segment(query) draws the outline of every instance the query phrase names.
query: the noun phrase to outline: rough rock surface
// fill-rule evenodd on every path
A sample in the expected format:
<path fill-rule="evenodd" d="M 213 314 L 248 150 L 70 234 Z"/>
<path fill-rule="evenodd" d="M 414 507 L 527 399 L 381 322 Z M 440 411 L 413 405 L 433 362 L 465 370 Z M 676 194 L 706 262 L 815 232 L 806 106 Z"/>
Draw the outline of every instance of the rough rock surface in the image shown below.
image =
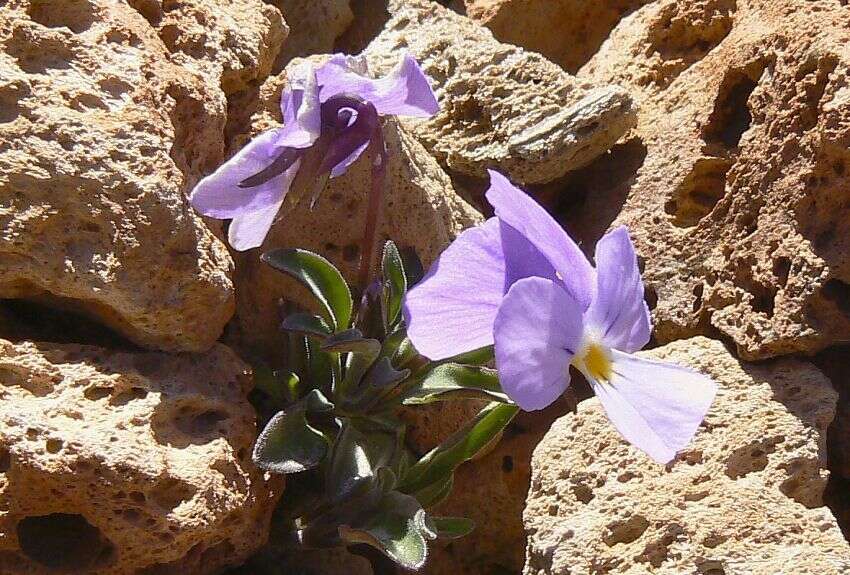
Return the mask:
<path fill-rule="evenodd" d="M 616 86 L 580 82 L 541 56 L 495 40 L 490 31 L 438 4 L 427 0 L 391 0 L 389 7 L 392 16 L 381 33 L 364 51 L 375 72 L 382 73 L 391 68 L 405 51 L 415 56 L 432 80 L 442 110 L 432 119 L 405 121 L 428 150 L 451 170 L 472 176 L 486 177 L 485 168 L 498 168 L 520 183 L 545 183 L 589 162 L 612 146 L 634 123 L 633 103 L 627 92 Z"/>
<path fill-rule="evenodd" d="M 260 0 L 130 0 L 130 4 L 136 8 L 157 31 L 163 42 L 171 53 L 173 62 L 204 74 L 227 94 L 246 88 L 250 83 L 267 77 L 289 31 L 278 10 Z"/>
<path fill-rule="evenodd" d="M 351 280 L 355 278 L 359 263 L 359 247 L 371 178 L 368 157 L 364 154 L 342 177 L 331 179 L 313 211 L 309 207 L 309 201 L 303 201 L 293 209 L 284 210 L 272 228 L 262 247 L 236 256 L 237 309 L 244 340 L 274 353 L 282 348 L 283 340 L 278 328 L 280 318 L 278 304 L 280 297 L 313 310 L 317 304 L 310 295 L 294 281 L 259 261 L 258 254 L 271 248 L 297 247 L 315 251 L 330 259 Z M 426 266 L 465 228 L 481 221 L 481 215 L 454 193 L 450 180 L 437 164 L 414 138 L 394 121 L 388 120 L 384 129 L 389 155 L 381 237 L 392 238 L 399 246 L 413 246 Z M 252 118 L 251 134 L 280 124 L 280 94 L 286 78 L 285 72 L 269 79 L 261 89 L 259 109 Z M 295 60 L 289 66 L 298 66 L 301 61 Z M 237 146 L 247 139 L 243 137 L 237 140 Z M 290 193 L 299 194 L 294 188 Z"/>
<path fill-rule="evenodd" d="M 453 0 L 451 7 L 490 29 L 498 40 L 539 53 L 561 66 L 570 73 L 574 73 L 591 58 L 621 18 L 650 0 Z"/>
<path fill-rule="evenodd" d="M 59 5 L 41 0 L 15 0 L 0 8 L 0 161 L 0 297 L 38 299 L 84 311 L 145 347 L 200 351 L 210 347 L 233 312 L 232 263 L 223 245 L 214 237 L 185 201 L 184 190 L 221 160 L 225 102 L 222 93 L 200 76 L 170 63 L 168 50 L 145 19 L 125 3 L 90 0 L 76 0 Z"/>
<path fill-rule="evenodd" d="M 524 518 L 529 537 L 525 575 L 596 573 L 628 574 L 731 573 L 771 574 L 775 573 L 840 574 L 850 569 L 850 548 L 843 538 L 830 511 L 821 504 L 828 473 L 825 469 L 825 432 L 835 413 L 836 394 L 823 374 L 808 362 L 785 359 L 759 365 L 740 364 L 718 341 L 697 337 L 641 353 L 648 357 L 685 364 L 713 376 L 721 389 L 694 441 L 666 468 L 657 465 L 618 436 L 595 397 L 578 405 L 578 413 L 559 419 L 536 449 L 532 464 L 532 482 Z"/>
<path fill-rule="evenodd" d="M 633 134 L 638 152 L 633 184 L 607 189 L 588 186 L 584 220 L 600 220 L 599 213 L 620 210 L 615 222 L 629 225 L 646 266 L 645 279 L 659 300 L 653 314 L 659 341 L 719 332 L 735 341 L 742 358 L 754 359 L 792 353 L 811 353 L 850 338 L 850 86 L 847 81 L 850 68 L 850 7 L 839 1 L 763 0 L 657 0 L 624 19 L 598 53 L 581 71 L 578 77 L 598 83 L 614 82 L 627 88 L 638 99 L 639 119 Z M 591 246 L 595 237 L 583 238 Z"/>
<path fill-rule="evenodd" d="M 334 52 L 334 43 L 350 26 L 354 18 L 349 0 L 266 0 L 281 11 L 292 33 L 277 58 L 275 65 L 275 72 L 282 70 L 288 62 L 294 58 L 317 54 L 326 54 Z"/>
<path fill-rule="evenodd" d="M 160 353 L 117 353 L 90 346 L 29 343 L 13 344 L 0 339 L 0 573 L 48 574 L 59 571 L 96 574 L 159 573 L 209 573 L 244 560 L 266 538 L 275 496 L 249 459 L 256 432 L 254 411 L 245 398 L 251 381 L 245 374 L 246 366 L 230 351 L 219 344 L 203 355 L 167 355 Z"/>

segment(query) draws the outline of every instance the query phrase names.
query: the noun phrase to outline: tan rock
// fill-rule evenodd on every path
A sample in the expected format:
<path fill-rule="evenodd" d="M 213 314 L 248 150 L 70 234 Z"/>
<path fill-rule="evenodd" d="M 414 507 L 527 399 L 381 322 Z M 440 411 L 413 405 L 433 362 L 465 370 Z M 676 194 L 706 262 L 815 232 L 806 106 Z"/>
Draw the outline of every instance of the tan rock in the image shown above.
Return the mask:
<path fill-rule="evenodd" d="M 330 259 L 351 282 L 355 279 L 359 263 L 359 248 L 371 178 L 368 158 L 364 155 L 342 176 L 331 180 L 314 209 L 310 210 L 308 201 L 303 201 L 293 209 L 283 211 L 260 248 L 236 256 L 237 305 L 239 321 L 245 341 L 277 355 L 284 341 L 279 330 L 279 298 L 315 310 L 316 302 L 300 285 L 259 261 L 258 254 L 274 248 L 297 247 L 312 250 Z M 390 155 L 388 165 L 381 237 L 393 239 L 399 246 L 413 246 L 425 264 L 429 265 L 461 230 L 482 220 L 482 216 L 454 193 L 449 178 L 414 138 L 393 120 L 387 120 L 384 131 Z M 269 79 L 261 89 L 260 108 L 252 119 L 251 134 L 280 124 L 279 100 L 286 73 Z M 298 59 L 289 66 L 300 65 Z M 244 136 L 236 142 L 245 142 Z"/>
<path fill-rule="evenodd" d="M 250 461 L 256 431 L 254 411 L 245 398 L 250 384 L 245 365 L 228 349 L 219 345 L 199 356 L 152 353 L 118 353 L 91 346 L 29 343 L 13 344 L 0 339 L 0 573 L 48 574 L 62 571 L 95 575 L 141 573 L 214 573 L 225 566 L 239 564 L 266 539 L 275 496 Z"/>
<path fill-rule="evenodd" d="M 123 3 L 90 0 L 63 3 L 17 0 L 0 8 L 0 173 L 0 297 L 37 299 L 85 312 L 143 346 L 172 350 L 203 350 L 210 347 L 233 312 L 232 263 L 223 245 L 213 236 L 183 198 L 187 188 L 220 162 L 226 101 L 217 87 L 210 88 L 204 78 L 170 63 L 168 50 L 140 14 Z"/>
<path fill-rule="evenodd" d="M 451 7 L 486 26 L 498 40 L 539 53 L 561 66 L 570 73 L 574 73 L 593 56 L 622 17 L 653 0 L 454 0 Z"/>
<path fill-rule="evenodd" d="M 258 0 L 131 0 L 131 4 L 151 23 L 172 55 L 172 61 L 204 74 L 227 94 L 244 89 L 252 82 L 261 81 L 267 77 L 289 31 L 278 10 L 268 3 Z"/>
<path fill-rule="evenodd" d="M 627 92 L 616 86 L 580 82 L 540 55 L 498 42 L 488 30 L 436 3 L 425 0 L 392 0 L 389 5 L 392 16 L 381 33 L 364 51 L 377 74 L 391 68 L 405 50 L 416 57 L 432 81 L 441 106 L 440 113 L 428 120 L 404 120 L 428 150 L 452 171 L 485 178 L 485 168 L 498 168 L 519 183 L 545 183 L 589 162 L 612 146 L 634 123 L 632 101 Z"/>
<path fill-rule="evenodd" d="M 825 432 L 834 415 L 837 395 L 821 372 L 807 362 L 786 359 L 758 365 L 740 363 L 719 342 L 700 337 L 669 344 L 641 355 L 687 365 L 711 375 L 719 384 L 718 395 L 694 441 L 665 469 L 623 440 L 607 420 L 596 398 L 580 403 L 578 413 L 559 419 L 536 449 L 532 463 L 532 481 L 524 517 L 528 540 L 525 575 L 610 573 L 615 574 L 748 573 L 841 574 L 850 569 L 850 550 L 822 497 L 828 473 L 825 469 Z"/>
<path fill-rule="evenodd" d="M 799 352 L 810 353 L 850 338 L 850 206 L 846 191 L 850 185 L 850 100 L 846 79 L 850 65 L 850 33 L 847 9 L 838 3 L 776 0 L 658 0 L 624 19 L 594 58 L 582 70 L 578 77 L 598 83 L 615 82 L 628 88 L 639 101 L 640 117 L 633 135 L 646 156 L 633 173 L 634 181 L 624 185 L 585 186 L 585 209 L 577 219 L 612 221 L 598 215 L 621 207 L 614 224 L 628 224 L 646 266 L 645 278 L 658 300 L 654 315 L 657 336 L 661 342 L 716 330 L 733 340 L 743 358 L 754 359 Z M 584 236 L 590 246 L 596 237 Z"/>
<path fill-rule="evenodd" d="M 349 0 L 268 0 L 281 11 L 291 29 L 291 35 L 279 55 L 275 67 L 276 72 L 282 70 L 291 59 L 316 54 L 328 54 L 334 52 L 334 43 L 350 26 L 354 18 Z"/>

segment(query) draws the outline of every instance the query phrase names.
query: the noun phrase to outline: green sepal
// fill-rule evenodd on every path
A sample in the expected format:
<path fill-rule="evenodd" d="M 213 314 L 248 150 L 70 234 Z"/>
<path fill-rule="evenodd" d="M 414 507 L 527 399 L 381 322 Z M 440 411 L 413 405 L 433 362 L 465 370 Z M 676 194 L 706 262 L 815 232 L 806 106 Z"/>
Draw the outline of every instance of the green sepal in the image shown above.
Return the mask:
<path fill-rule="evenodd" d="M 300 401 L 283 411 L 278 412 L 268 423 L 256 441 L 253 453 L 253 460 L 257 466 L 272 473 L 285 474 L 297 473 L 316 467 L 324 458 L 328 449 L 328 442 L 324 435 L 308 423 L 305 415 L 309 412 L 328 412 L 334 407 L 319 390 L 313 390 Z"/>
<path fill-rule="evenodd" d="M 262 254 L 261 260 L 277 270 L 289 275 L 306 286 L 321 304 L 326 319 L 335 332 L 346 329 L 349 325 L 352 317 L 353 303 L 351 293 L 347 283 L 337 268 L 326 259 L 315 253 L 301 249 L 283 248 Z"/>
<path fill-rule="evenodd" d="M 518 412 L 519 408 L 515 405 L 493 402 L 483 408 L 475 418 L 463 428 L 453 434 L 442 443 L 425 455 L 409 469 L 400 482 L 399 490 L 406 493 L 414 493 L 423 489 L 434 483 L 443 481 L 462 463 L 472 458 L 488 445 L 493 439 L 497 437 Z"/>
<path fill-rule="evenodd" d="M 497 372 L 490 368 L 456 364 L 452 363 L 439 364 L 425 374 L 418 385 L 405 393 L 403 403 L 407 405 L 413 405 L 464 398 L 473 398 L 506 403 L 510 403 L 510 399 L 501 389 Z"/>
<path fill-rule="evenodd" d="M 455 539 L 463 537 L 467 535 L 473 531 L 475 527 L 475 523 L 471 519 L 460 517 L 431 517 L 430 521 L 437 534 L 437 537 L 441 539 Z"/>

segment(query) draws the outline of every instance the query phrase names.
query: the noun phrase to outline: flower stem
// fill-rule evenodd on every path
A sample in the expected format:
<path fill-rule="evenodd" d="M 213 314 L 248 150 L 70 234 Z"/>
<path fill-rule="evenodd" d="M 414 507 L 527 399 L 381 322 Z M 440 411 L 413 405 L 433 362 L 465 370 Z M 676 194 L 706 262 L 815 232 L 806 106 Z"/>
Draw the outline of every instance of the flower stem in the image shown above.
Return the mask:
<path fill-rule="evenodd" d="M 363 294 L 369 285 L 374 255 L 374 246 L 382 214 L 386 177 L 386 167 L 388 156 L 381 123 L 377 121 L 373 132 L 368 149 L 371 162 L 371 182 L 363 237 L 361 241 L 361 256 L 358 277 L 358 282 Z"/>

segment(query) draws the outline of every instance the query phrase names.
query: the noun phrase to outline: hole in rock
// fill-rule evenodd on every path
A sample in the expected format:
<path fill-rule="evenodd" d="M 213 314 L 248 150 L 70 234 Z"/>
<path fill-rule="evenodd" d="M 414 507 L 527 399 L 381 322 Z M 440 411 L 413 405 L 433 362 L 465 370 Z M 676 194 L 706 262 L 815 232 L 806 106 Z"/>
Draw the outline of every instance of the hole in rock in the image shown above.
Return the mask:
<path fill-rule="evenodd" d="M 11 455 L 9 450 L 4 447 L 0 447 L 0 473 L 4 473 L 8 472 L 11 467 Z"/>
<path fill-rule="evenodd" d="M 50 515 L 26 517 L 17 523 L 17 534 L 21 549 L 28 558 L 48 568 L 59 571 L 83 573 L 106 566 L 114 556 L 114 548 L 111 542 L 104 537 L 98 528 L 90 524 L 82 515 L 77 514 L 55 513 Z"/>
<path fill-rule="evenodd" d="M 803 65 L 797 74 L 795 83 L 798 91 L 802 93 L 804 105 L 800 109 L 802 131 L 808 131 L 816 126 L 821 108 L 820 104 L 829 82 L 830 74 L 837 68 L 838 62 L 834 57 L 817 58 L 813 55 L 810 61 Z"/>
<path fill-rule="evenodd" d="M 708 215 L 725 194 L 727 173 L 732 165 L 731 161 L 721 158 L 704 158 L 696 161 L 691 171 L 674 192 L 672 196 L 665 204 L 664 209 L 672 218 L 674 225 L 681 227 L 691 227 L 697 225 L 699 221 Z"/>
<path fill-rule="evenodd" d="M 49 28 L 66 27 L 76 34 L 86 31 L 92 24 L 95 17 L 91 3 L 87 0 L 63 0 L 59 3 L 55 0 L 32 0 L 28 12 L 33 21 Z"/>
<path fill-rule="evenodd" d="M 831 278 L 822 286 L 820 291 L 823 298 L 833 303 L 843 315 L 850 317 L 850 284 L 847 283 L 837 278 Z"/>
<path fill-rule="evenodd" d="M 511 455 L 507 455 L 502 458 L 502 462 L 501 467 L 503 471 L 507 473 L 513 471 L 514 465 L 513 459 Z"/>
<path fill-rule="evenodd" d="M 144 399 L 148 394 L 147 390 L 139 387 L 131 387 L 131 388 L 120 393 L 115 396 L 110 400 L 110 404 L 114 406 L 122 406 L 132 401 L 137 400 Z"/>
<path fill-rule="evenodd" d="M 642 536 L 649 526 L 648 520 L 644 517 L 640 515 L 634 515 L 625 521 L 613 524 L 608 526 L 609 533 L 603 539 L 604 543 L 610 547 L 622 543 L 629 543 L 633 542 Z"/>
<path fill-rule="evenodd" d="M 45 296 L 43 300 L 37 301 L 18 299 L 0 299 L 0 337 L 16 342 L 27 341 L 38 341 L 56 343 L 75 343 L 109 348 L 124 351 L 139 351 L 138 347 L 113 330 L 89 316 L 78 312 L 81 303 L 67 299 Z"/>
<path fill-rule="evenodd" d="M 45 446 L 46 450 L 50 453 L 54 454 L 60 452 L 64 444 L 62 440 L 51 438 L 46 441 Z"/>
<path fill-rule="evenodd" d="M 114 388 L 103 386 L 93 386 L 88 388 L 84 392 L 84 396 L 91 401 L 97 401 L 105 398 L 110 396 Z"/>
<path fill-rule="evenodd" d="M 761 471 L 765 469 L 768 463 L 768 454 L 773 453 L 775 449 L 775 443 L 769 443 L 755 442 L 739 448 L 732 453 L 727 461 L 725 474 L 732 479 L 739 479 L 751 473 Z"/>
<path fill-rule="evenodd" d="M 153 27 L 157 27 L 163 16 L 162 8 L 159 0 L 128 0 L 129 5 L 146 19 Z"/>
<path fill-rule="evenodd" d="M 835 345 L 820 352 L 811 359 L 831 382 L 839 397 L 835 416 L 827 430 L 827 463 L 830 473 L 824 496 L 824 502 L 832 511 L 846 539 L 850 539 L 850 440 L 850 366 L 850 345 Z"/>
<path fill-rule="evenodd" d="M 58 37 L 38 35 L 29 35 L 20 28 L 13 32 L 14 40 L 8 43 L 6 49 L 7 53 L 15 59 L 20 69 L 29 74 L 44 74 L 51 70 L 66 70 L 71 68 L 75 55 L 71 48 Z"/>
<path fill-rule="evenodd" d="M 748 103 L 750 96 L 758 84 L 757 81 L 766 66 L 761 64 L 753 66 L 752 75 L 745 71 L 733 69 L 729 71 L 721 84 L 714 108 L 703 131 L 703 139 L 710 144 L 719 144 L 728 150 L 737 147 L 743 134 L 749 129 L 752 121 L 752 115 Z"/>
<path fill-rule="evenodd" d="M 170 511 L 177 507 L 182 503 L 192 498 L 196 492 L 196 488 L 189 484 L 175 478 L 168 478 L 159 482 L 148 494 L 149 498 L 157 505 L 163 509 Z"/>

